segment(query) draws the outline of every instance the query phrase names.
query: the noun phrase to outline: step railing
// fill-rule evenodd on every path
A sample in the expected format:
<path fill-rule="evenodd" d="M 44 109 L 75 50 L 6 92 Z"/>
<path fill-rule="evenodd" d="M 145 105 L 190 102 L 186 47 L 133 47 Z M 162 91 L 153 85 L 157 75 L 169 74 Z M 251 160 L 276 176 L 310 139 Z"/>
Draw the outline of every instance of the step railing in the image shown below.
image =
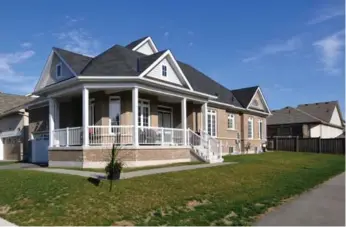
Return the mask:
<path fill-rule="evenodd" d="M 215 138 L 209 135 L 207 132 L 203 131 L 202 132 L 202 137 L 206 139 L 208 142 L 209 151 L 210 159 L 213 156 L 218 158 L 216 159 L 222 159 L 222 149 L 221 142 Z"/>
<path fill-rule="evenodd" d="M 194 150 L 196 154 L 206 162 L 210 162 L 210 158 L 209 151 L 210 153 L 208 140 L 194 132 L 190 129 L 188 129 L 187 132 L 187 137 L 188 145 L 193 147 Z"/>

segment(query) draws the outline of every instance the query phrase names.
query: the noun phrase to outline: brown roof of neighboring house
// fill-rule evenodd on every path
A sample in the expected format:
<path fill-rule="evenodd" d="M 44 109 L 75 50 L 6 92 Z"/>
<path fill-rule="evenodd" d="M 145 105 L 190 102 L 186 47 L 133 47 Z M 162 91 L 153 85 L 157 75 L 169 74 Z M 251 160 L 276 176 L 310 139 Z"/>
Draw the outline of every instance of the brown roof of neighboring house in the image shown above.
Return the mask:
<path fill-rule="evenodd" d="M 0 93 L 0 115 L 2 115 L 10 110 L 26 103 L 33 100 L 34 98 L 28 96 L 18 95 L 12 94 Z"/>
<path fill-rule="evenodd" d="M 271 111 L 272 115 L 267 118 L 267 125 L 289 124 L 308 123 L 321 123 L 322 121 L 304 112 L 292 107 L 286 107 L 284 108 L 279 110 L 275 110 Z"/>
<path fill-rule="evenodd" d="M 298 105 L 297 109 L 299 109 L 326 122 L 330 122 L 334 109 L 337 108 L 338 113 L 339 111 L 340 116 L 342 116 L 338 102 L 339 101 L 329 101 L 327 102 L 322 102 L 316 103 L 304 104 Z"/>

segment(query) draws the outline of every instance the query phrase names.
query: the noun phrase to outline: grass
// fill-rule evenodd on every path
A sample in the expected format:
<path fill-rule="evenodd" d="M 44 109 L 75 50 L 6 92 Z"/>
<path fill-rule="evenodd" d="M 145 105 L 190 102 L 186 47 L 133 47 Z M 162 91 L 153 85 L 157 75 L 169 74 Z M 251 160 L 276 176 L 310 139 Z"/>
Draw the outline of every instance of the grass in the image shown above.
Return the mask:
<path fill-rule="evenodd" d="M 12 164 L 17 162 L 15 161 L 0 161 L 0 166 L 1 166 Z"/>
<path fill-rule="evenodd" d="M 286 199 L 305 191 L 344 171 L 345 161 L 344 156 L 287 152 L 277 152 L 256 155 L 231 156 L 225 157 L 225 161 L 236 161 L 238 164 L 140 177 L 114 182 L 113 191 L 109 193 L 109 182 L 104 181 L 97 187 L 91 184 L 84 178 L 70 175 L 56 174 L 25 170 L 8 170 L 0 171 L 0 216 L 18 225 L 156 225 L 251 225 L 257 215 L 264 213 L 268 208 L 278 205 Z"/>
<path fill-rule="evenodd" d="M 129 172 L 143 170 L 153 169 L 169 167 L 181 166 L 190 165 L 202 164 L 204 163 L 197 161 L 193 161 L 195 162 L 189 162 L 177 163 L 161 165 L 149 166 L 139 167 L 135 167 L 123 168 L 122 172 Z M 67 169 L 84 171 L 99 172 L 105 172 L 104 168 L 90 168 L 72 167 L 49 167 L 53 169 L 59 168 L 57 169 Z"/>

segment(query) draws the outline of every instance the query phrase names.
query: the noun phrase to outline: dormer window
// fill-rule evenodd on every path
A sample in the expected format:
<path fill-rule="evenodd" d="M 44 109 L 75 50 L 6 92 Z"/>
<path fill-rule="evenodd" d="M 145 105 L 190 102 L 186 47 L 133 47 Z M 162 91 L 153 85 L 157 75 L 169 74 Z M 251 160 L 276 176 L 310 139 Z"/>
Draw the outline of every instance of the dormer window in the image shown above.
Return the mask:
<path fill-rule="evenodd" d="M 62 74 L 62 64 L 60 63 L 56 65 L 56 78 L 60 78 Z"/>
<path fill-rule="evenodd" d="M 166 65 L 162 65 L 162 76 L 167 77 L 167 66 Z"/>

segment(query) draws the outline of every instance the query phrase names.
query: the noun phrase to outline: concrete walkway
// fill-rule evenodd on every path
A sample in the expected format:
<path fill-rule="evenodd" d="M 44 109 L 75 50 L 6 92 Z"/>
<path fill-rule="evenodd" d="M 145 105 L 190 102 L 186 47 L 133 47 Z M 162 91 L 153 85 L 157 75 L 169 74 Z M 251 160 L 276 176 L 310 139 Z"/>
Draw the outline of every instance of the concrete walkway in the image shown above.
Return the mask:
<path fill-rule="evenodd" d="M 39 166 L 34 164 L 28 163 L 11 163 L 13 164 L 1 165 L 0 166 L 0 170 L 13 169 L 19 169 L 32 168 L 36 168 Z"/>
<path fill-rule="evenodd" d="M 126 179 L 143 176 L 164 173 L 175 172 L 189 170 L 204 168 L 208 168 L 218 166 L 228 165 L 231 164 L 235 164 L 235 162 L 223 162 L 225 163 L 205 164 L 192 165 L 180 166 L 173 167 L 159 168 L 155 168 L 153 165 L 153 169 L 135 171 L 122 173 L 120 177 L 122 179 Z M 105 178 L 105 174 L 104 173 L 96 172 L 85 171 L 66 169 L 43 168 L 30 168 L 30 170 L 35 170 L 39 171 L 57 173 L 75 175 L 84 177 Z"/>
<path fill-rule="evenodd" d="M 304 193 L 297 198 L 277 208 L 273 211 L 263 216 L 255 225 L 262 226 L 345 226 L 345 172 L 327 181 L 316 188 Z"/>
<path fill-rule="evenodd" d="M 8 220 L 2 219 L 0 216 L 0 226 L 16 226 L 16 225 L 12 223 L 7 221 Z"/>

